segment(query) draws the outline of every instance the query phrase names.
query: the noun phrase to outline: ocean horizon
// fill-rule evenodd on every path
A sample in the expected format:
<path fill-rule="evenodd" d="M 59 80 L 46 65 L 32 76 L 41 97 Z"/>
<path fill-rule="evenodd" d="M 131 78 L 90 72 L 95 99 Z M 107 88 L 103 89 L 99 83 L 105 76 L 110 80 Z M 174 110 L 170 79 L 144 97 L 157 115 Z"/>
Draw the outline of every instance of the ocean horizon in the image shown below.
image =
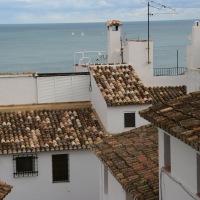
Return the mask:
<path fill-rule="evenodd" d="M 92 61 L 98 60 L 105 63 L 104 57 L 100 57 L 100 52 L 107 51 L 107 31 L 106 22 L 93 22 L 91 23 L 60 23 L 56 24 L 52 23 L 44 24 L 0 24 L 0 73 L 31 72 L 49 73 L 58 72 L 73 72 L 74 58 L 75 52 L 92 51 L 96 51 L 92 55 L 86 54 L 94 59 Z M 150 21 L 150 39 L 154 41 L 154 68 L 169 67 L 177 67 L 177 49 L 179 54 L 178 62 L 180 67 L 186 67 L 186 46 L 192 42 L 188 40 L 188 36 L 191 32 L 193 24 L 195 20 L 170 20 L 168 21 Z M 121 34 L 124 40 L 140 39 L 145 41 L 147 38 L 147 21 L 136 21 L 134 22 L 122 22 Z M 80 58 L 77 56 L 75 61 L 77 62 Z"/>

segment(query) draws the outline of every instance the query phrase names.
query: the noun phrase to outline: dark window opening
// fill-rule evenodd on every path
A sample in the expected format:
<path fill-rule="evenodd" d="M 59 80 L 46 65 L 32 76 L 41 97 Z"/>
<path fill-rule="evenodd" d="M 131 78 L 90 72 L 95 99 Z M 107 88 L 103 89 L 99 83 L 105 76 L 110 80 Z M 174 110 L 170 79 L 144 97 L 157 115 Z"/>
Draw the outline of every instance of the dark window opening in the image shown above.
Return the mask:
<path fill-rule="evenodd" d="M 112 26 L 112 31 L 118 31 L 118 26 Z"/>
<path fill-rule="evenodd" d="M 170 140 L 170 136 L 168 134 L 164 133 L 164 167 L 165 171 L 170 172 L 171 172 L 171 155 Z"/>
<path fill-rule="evenodd" d="M 27 155 L 14 155 L 13 157 L 14 173 L 14 177 L 18 177 L 33 176 L 37 176 L 38 174 L 37 157 L 37 155 L 31 155 L 25 154 Z"/>
<path fill-rule="evenodd" d="M 68 164 L 69 166 L 69 161 L 68 159 L 69 155 L 67 154 L 60 154 L 58 155 L 52 155 L 52 164 L 53 178 L 53 182 L 69 182 L 69 169 Z"/>
<path fill-rule="evenodd" d="M 135 127 L 135 113 L 124 113 L 124 126 L 125 128 L 130 127 Z"/>

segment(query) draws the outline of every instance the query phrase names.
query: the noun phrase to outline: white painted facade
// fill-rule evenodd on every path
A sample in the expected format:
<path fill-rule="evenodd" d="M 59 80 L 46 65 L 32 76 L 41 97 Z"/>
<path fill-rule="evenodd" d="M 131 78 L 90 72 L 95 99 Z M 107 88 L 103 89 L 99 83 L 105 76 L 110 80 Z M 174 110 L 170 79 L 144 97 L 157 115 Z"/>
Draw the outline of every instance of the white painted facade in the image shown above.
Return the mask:
<path fill-rule="evenodd" d="M 200 22 L 198 21 L 196 21 L 193 25 L 192 30 L 191 41 L 192 39 L 192 44 L 187 46 L 187 55 L 186 59 L 188 70 L 187 75 L 188 73 L 188 78 L 187 82 L 188 84 L 187 86 L 188 92 L 199 91 L 200 89 L 200 50 Z"/>
<path fill-rule="evenodd" d="M 200 199 L 196 195 L 198 191 L 197 168 L 197 151 L 193 149 L 178 139 L 164 132 L 163 130 L 159 129 L 159 161 L 160 195 L 160 200 L 164 200 L 179 199 L 187 200 Z M 165 167 L 166 159 L 165 161 L 166 154 L 171 154 L 166 156 L 170 158 L 171 168 L 171 173 L 162 168 Z M 170 138 L 169 153 L 165 147 L 166 143 L 165 138 L 165 134 Z"/>
<path fill-rule="evenodd" d="M 101 171 L 102 176 L 101 177 L 101 183 L 102 187 L 101 194 L 101 200 L 133 200 L 133 198 L 126 192 L 124 190 L 121 185 L 114 177 L 110 172 L 107 167 L 102 164 Z"/>
<path fill-rule="evenodd" d="M 32 177 L 27 177 L 13 178 L 13 155 L 0 155 L 0 167 L 1 165 L 0 175 L 1 179 L 13 186 L 12 192 L 6 197 L 6 200 L 22 200 L 20 199 L 34 200 L 38 199 L 39 200 L 80 200 L 78 199 L 86 200 L 100 200 L 100 163 L 99 159 L 95 156 L 91 150 L 71 150 L 67 151 L 41 152 L 37 152 L 38 158 L 38 176 Z M 51 156 L 57 154 L 69 154 L 69 174 L 70 182 L 52 183 L 52 160 Z"/>
<path fill-rule="evenodd" d="M 46 77 L 42 77 L 23 75 L 13 74 L 15 75 L 0 75 L 0 92 L 1 96 L 0 101 L 0 105 L 10 105 L 31 104 L 44 103 L 67 102 L 71 102 L 90 101 L 90 93 L 89 89 L 90 81 L 90 75 L 74 75 L 58 76 L 54 75 Z"/>
<path fill-rule="evenodd" d="M 0 92 L 1 96 L 0 101 L 0 105 L 4 105 L 23 104 L 33 104 L 37 102 L 37 82 L 36 77 L 30 76 L 25 76 L 12 75 L 8 76 L 0 76 Z"/>
<path fill-rule="evenodd" d="M 149 124 L 149 122 L 139 116 L 138 112 L 141 110 L 148 108 L 151 105 L 147 104 L 149 105 L 131 105 L 123 106 L 107 107 L 107 131 L 113 133 L 119 133 L 124 132 L 143 125 Z M 127 113 L 135 113 L 135 127 L 130 127 L 128 128 L 124 126 L 124 114 Z"/>

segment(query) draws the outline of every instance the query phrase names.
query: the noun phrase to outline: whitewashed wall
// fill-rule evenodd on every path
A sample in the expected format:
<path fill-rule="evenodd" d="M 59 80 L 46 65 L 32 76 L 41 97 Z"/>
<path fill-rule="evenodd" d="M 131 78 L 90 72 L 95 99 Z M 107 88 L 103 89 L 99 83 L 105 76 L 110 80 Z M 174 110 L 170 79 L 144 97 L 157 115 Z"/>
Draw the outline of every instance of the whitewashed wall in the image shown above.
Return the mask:
<path fill-rule="evenodd" d="M 96 156 L 89 150 L 71 150 L 73 151 L 47 152 L 38 153 L 38 167 L 39 175 L 36 177 L 31 177 L 13 178 L 13 160 L 12 155 L 0 155 L 0 165 L 1 166 L 0 175 L 1 179 L 13 186 L 13 190 L 6 198 L 6 200 L 37 200 L 35 199 L 42 200 L 100 200 L 100 162 Z M 51 154 L 59 154 L 62 153 L 69 153 L 70 173 L 70 182 L 56 183 L 52 183 L 52 169 Z"/>
<path fill-rule="evenodd" d="M 187 85 L 187 75 L 181 75 L 179 76 L 154 76 L 152 80 L 151 85 L 146 85 L 149 86 L 180 86 Z"/>
<path fill-rule="evenodd" d="M 188 71 L 188 80 L 187 84 L 188 83 L 187 87 L 188 93 L 196 91 L 199 91 L 200 89 L 200 69 L 193 69 L 195 68 L 191 69 Z"/>
<path fill-rule="evenodd" d="M 170 143 L 171 147 L 170 151 L 171 157 L 171 173 L 165 172 L 161 170 L 164 165 L 164 134 L 163 130 L 159 129 L 159 177 L 160 185 L 159 183 L 160 191 L 160 200 L 169 200 L 176 199 L 187 200 L 198 199 L 196 195 L 197 191 L 197 162 L 196 151 L 181 141 L 172 136 L 170 136 Z M 183 188 L 184 187 L 188 192 L 186 192 Z M 187 193 L 191 193 L 192 197 Z M 162 199 L 161 197 L 162 194 Z"/>
<path fill-rule="evenodd" d="M 0 101 L 0 105 L 8 105 L 31 104 L 44 103 L 61 102 L 69 102 L 86 101 L 90 101 L 90 90 L 89 92 L 90 76 L 88 75 L 73 75 L 59 76 L 37 77 L 29 76 L 11 75 L 6 77 L 4 76 L 0 76 L 0 95 L 1 93 Z"/>
<path fill-rule="evenodd" d="M 184 191 L 182 187 L 173 181 L 171 179 L 167 174 L 163 173 L 162 174 L 162 199 L 160 195 L 160 200 L 192 200 L 196 199 L 197 200 L 199 199 L 194 193 L 194 197 L 192 197 L 185 191 Z"/>
<path fill-rule="evenodd" d="M 95 109 L 102 123 L 106 130 L 108 130 L 107 127 L 108 127 L 107 114 L 107 105 L 101 93 L 100 89 L 99 89 L 93 76 L 91 76 L 92 89 L 91 94 L 91 100 L 93 108 Z"/>
<path fill-rule="evenodd" d="M 37 95 L 36 82 L 36 78 L 34 77 L 21 77 L 14 76 L 10 77 L 0 77 L 0 105 L 4 105 L 21 104 L 32 104 L 37 102 Z"/>
<path fill-rule="evenodd" d="M 153 41 L 150 41 L 149 43 L 150 47 L 149 58 L 150 63 L 148 65 L 148 42 L 145 40 L 132 40 L 134 41 L 129 41 L 127 45 L 125 46 L 124 51 L 124 61 L 132 65 L 141 80 L 142 80 L 143 84 L 147 86 L 152 84 L 153 72 Z"/>
<path fill-rule="evenodd" d="M 108 107 L 107 110 L 107 131 L 111 132 L 112 133 L 118 133 L 130 130 L 131 128 L 125 128 L 124 125 L 124 113 L 131 112 L 135 112 L 135 117 L 136 127 L 138 127 L 144 125 L 149 124 L 149 122 L 139 116 L 138 112 L 141 110 L 148 108 L 151 105 L 130 105 L 128 106 L 122 106 Z"/>
<path fill-rule="evenodd" d="M 171 144 L 171 173 L 176 177 L 182 181 L 182 184 L 186 186 L 191 191 L 195 194 L 197 193 L 197 152 L 193 149 L 181 141 L 176 138 L 171 136 L 170 140 Z"/>
<path fill-rule="evenodd" d="M 108 200 L 126 200 L 126 192 L 125 192 L 120 184 L 109 171 L 108 173 Z"/>

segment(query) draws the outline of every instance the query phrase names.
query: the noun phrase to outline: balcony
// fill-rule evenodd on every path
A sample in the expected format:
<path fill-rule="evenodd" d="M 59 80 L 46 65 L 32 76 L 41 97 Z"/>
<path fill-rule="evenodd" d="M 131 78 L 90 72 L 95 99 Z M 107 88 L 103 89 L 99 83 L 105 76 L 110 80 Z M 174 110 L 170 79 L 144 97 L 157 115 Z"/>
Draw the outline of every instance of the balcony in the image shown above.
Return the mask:
<path fill-rule="evenodd" d="M 154 68 L 154 76 L 174 76 L 185 75 L 186 71 L 186 67 L 174 67 L 172 68 Z"/>

